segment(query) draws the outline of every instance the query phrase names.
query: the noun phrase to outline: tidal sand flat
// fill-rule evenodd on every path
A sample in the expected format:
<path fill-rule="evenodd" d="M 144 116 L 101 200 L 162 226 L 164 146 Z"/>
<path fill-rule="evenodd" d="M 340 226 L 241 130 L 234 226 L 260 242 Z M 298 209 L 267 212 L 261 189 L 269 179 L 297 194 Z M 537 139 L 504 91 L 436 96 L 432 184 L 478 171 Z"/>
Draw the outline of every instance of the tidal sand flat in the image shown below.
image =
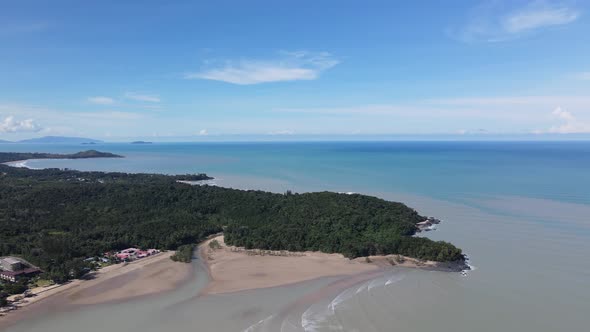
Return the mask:
<path fill-rule="evenodd" d="M 205 262 L 209 272 L 210 281 L 202 294 L 219 294 L 260 288 L 281 286 L 324 277 L 353 276 L 361 276 L 370 272 L 386 271 L 394 266 L 406 268 L 413 268 L 457 272 L 466 267 L 462 262 L 458 264 L 419 260 L 409 257 L 397 255 L 359 257 L 354 259 L 349 259 L 340 254 L 332 254 L 308 251 L 304 252 L 278 251 L 251 249 L 227 245 L 224 240 L 224 236 L 220 235 L 204 242 L 199 249 L 201 259 Z"/>
<path fill-rule="evenodd" d="M 329 254 L 317 252 L 299 252 L 248 250 L 226 245 L 223 236 L 219 236 L 206 242 L 200 247 L 201 257 L 207 264 L 210 274 L 211 281 L 204 290 L 204 294 L 215 294 L 226 293 L 258 288 L 273 287 L 296 283 L 323 277 L 351 275 L 379 270 L 378 266 L 364 263 L 356 260 L 350 260 L 339 254 Z M 211 246 L 212 241 L 217 245 Z"/>
<path fill-rule="evenodd" d="M 42 293 L 32 298 L 27 298 L 25 303 L 17 310 L 9 313 L 5 316 L 0 318 L 0 329 L 20 320 L 29 318 L 33 315 L 55 311 L 69 310 L 75 307 L 85 305 L 126 301 L 135 298 L 171 290 L 190 277 L 192 269 L 189 265 L 174 262 L 169 258 L 174 252 L 164 252 L 151 257 L 125 264 L 111 265 L 90 274 L 83 280 L 75 280 Z"/>

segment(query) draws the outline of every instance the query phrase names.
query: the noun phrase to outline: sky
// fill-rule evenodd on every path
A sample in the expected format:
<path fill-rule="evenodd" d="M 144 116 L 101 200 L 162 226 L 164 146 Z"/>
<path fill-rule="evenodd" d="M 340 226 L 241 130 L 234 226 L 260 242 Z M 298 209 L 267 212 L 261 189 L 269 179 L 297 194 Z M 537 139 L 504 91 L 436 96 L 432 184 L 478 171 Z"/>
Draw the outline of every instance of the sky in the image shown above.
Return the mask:
<path fill-rule="evenodd" d="M 360 137 L 386 135 L 440 135 L 475 136 L 520 135 L 562 137 L 590 134 L 590 1 L 326 1 L 122 1 L 0 0 L 0 139 L 15 140 L 49 135 L 89 137 L 111 141 L 139 138 L 154 140 L 208 140 L 225 137 L 257 137 L 282 139 L 286 137 Z"/>

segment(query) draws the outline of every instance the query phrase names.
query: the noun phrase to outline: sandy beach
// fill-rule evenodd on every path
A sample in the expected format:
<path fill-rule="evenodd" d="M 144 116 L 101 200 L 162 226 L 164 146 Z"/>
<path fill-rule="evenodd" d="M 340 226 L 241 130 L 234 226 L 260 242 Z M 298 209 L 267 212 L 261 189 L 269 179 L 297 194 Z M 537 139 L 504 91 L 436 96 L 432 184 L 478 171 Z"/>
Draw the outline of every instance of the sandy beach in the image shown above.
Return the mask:
<path fill-rule="evenodd" d="M 0 328 L 37 311 L 83 305 L 95 304 L 128 300 L 133 298 L 171 290 L 190 277 L 192 270 L 190 264 L 173 262 L 170 258 L 174 251 L 162 253 L 126 264 L 117 264 L 106 267 L 90 274 L 86 280 L 74 280 L 66 284 L 44 288 L 37 288 L 32 291 L 38 295 L 30 298 L 26 298 L 17 310 L 8 313 L 0 319 Z"/>
<path fill-rule="evenodd" d="M 209 283 L 200 295 L 229 293 L 253 289 L 282 286 L 325 277 L 358 277 L 362 279 L 395 266 L 430 269 L 442 269 L 440 263 L 423 261 L 397 255 L 362 257 L 351 260 L 340 254 L 330 254 L 318 252 L 301 252 L 250 250 L 226 245 L 223 235 L 218 235 L 200 244 L 198 252 L 209 273 Z M 34 297 L 24 299 L 18 306 L 18 310 L 12 311 L 0 317 L 0 329 L 30 315 L 58 310 L 66 310 L 80 306 L 124 301 L 139 297 L 171 290 L 189 279 L 193 270 L 191 265 L 172 261 L 169 257 L 175 252 L 166 252 L 126 264 L 111 265 L 92 273 L 84 280 L 73 280 L 67 284 L 33 289 Z M 210 245 L 212 241 L 216 241 L 218 245 Z"/>
<path fill-rule="evenodd" d="M 351 260 L 340 254 L 330 254 L 319 252 L 294 252 L 282 251 L 250 250 L 225 245 L 223 234 L 202 243 L 199 248 L 200 255 L 209 270 L 210 283 L 202 293 L 207 294 L 218 294 L 253 289 L 286 285 L 323 277 L 342 276 L 349 276 L 398 267 L 455 272 L 461 271 L 466 266 L 462 263 L 445 263 L 430 261 L 424 261 L 400 255 L 395 255 L 360 257 Z M 213 249 L 209 244 L 215 240 L 220 245 Z"/>
<path fill-rule="evenodd" d="M 378 270 L 378 265 L 363 263 L 359 261 L 350 260 L 339 254 L 328 254 L 316 252 L 303 252 L 299 253 L 287 252 L 275 252 L 251 250 L 247 250 L 226 245 L 223 236 L 218 236 L 203 243 L 200 247 L 200 255 L 207 264 L 210 275 L 210 283 L 202 293 L 209 294 L 226 293 L 259 288 L 272 287 L 295 283 L 322 277 L 351 275 Z M 216 249 L 210 247 L 209 243 L 214 240 L 218 241 L 220 247 Z"/>
<path fill-rule="evenodd" d="M 12 161 L 1 163 L 4 165 L 5 165 L 18 168 L 29 168 L 26 164 L 27 160 L 28 161 L 32 159 L 27 159 L 23 160 Z"/>

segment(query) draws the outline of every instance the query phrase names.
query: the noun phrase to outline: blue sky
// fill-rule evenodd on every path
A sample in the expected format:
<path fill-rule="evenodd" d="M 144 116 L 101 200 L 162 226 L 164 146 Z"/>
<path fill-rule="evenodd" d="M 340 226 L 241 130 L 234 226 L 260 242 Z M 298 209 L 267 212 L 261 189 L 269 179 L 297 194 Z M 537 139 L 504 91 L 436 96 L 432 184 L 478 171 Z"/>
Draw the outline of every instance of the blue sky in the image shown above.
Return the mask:
<path fill-rule="evenodd" d="M 341 1 L 82 1 L 0 1 L 0 139 L 14 140 L 45 135 L 85 136 L 108 140 L 134 138 L 199 140 L 243 135 L 266 137 L 396 135 L 590 134 L 590 21 L 587 1 Z"/>

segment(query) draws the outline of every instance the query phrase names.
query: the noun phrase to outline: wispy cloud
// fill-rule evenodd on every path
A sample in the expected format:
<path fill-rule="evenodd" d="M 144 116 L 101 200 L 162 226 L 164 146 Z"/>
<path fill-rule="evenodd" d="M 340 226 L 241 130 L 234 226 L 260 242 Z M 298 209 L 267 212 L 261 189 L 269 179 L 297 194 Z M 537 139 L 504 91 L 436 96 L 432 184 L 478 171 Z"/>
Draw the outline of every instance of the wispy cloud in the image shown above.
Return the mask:
<path fill-rule="evenodd" d="M 581 133 L 590 133 L 590 123 L 583 122 L 576 118 L 573 114 L 568 111 L 564 110 L 560 107 L 557 107 L 552 113 L 552 117 L 562 122 L 558 125 L 553 126 L 546 131 L 535 131 L 535 133 L 545 133 L 543 132 L 552 133 L 564 134 Z"/>
<path fill-rule="evenodd" d="M 581 13 L 578 9 L 562 4 L 558 4 L 554 3 L 550 4 L 543 1 L 533 1 L 522 7 L 508 9 L 498 4 L 502 4 L 498 1 L 486 3 L 474 9 L 465 25 L 457 29 L 452 29 L 451 34 L 455 37 L 466 42 L 498 42 L 516 39 L 539 30 L 569 24 L 575 21 L 580 17 Z"/>
<path fill-rule="evenodd" d="M 50 135 L 91 136 L 103 136 L 105 130 L 116 132 L 120 135 L 128 134 L 134 131 L 139 132 L 147 126 L 161 125 L 161 121 L 155 119 L 153 113 L 127 111 L 107 108 L 99 111 L 68 111 L 39 105 L 7 103 L 0 102 L 0 135 L 4 133 L 10 133 L 12 137 L 26 138 L 40 134 Z M 8 116 L 8 120 L 3 117 Z"/>
<path fill-rule="evenodd" d="M 318 78 L 322 72 L 333 67 L 340 62 L 327 52 L 313 53 L 299 51 L 297 52 L 281 52 L 279 58 L 271 60 L 252 60 L 230 61 L 219 67 L 205 69 L 198 72 L 185 74 L 185 79 L 203 79 L 221 81 L 234 84 L 243 85 L 247 85 L 273 82 L 307 80 L 313 80 Z"/>
<path fill-rule="evenodd" d="M 540 132 L 545 133 L 581 133 L 587 131 L 590 120 L 590 97 L 580 96 L 496 96 L 498 97 L 429 99 L 386 104 L 312 108 L 279 108 L 274 111 L 293 115 L 284 115 L 295 118 L 301 117 L 310 122 L 326 121 L 330 123 L 344 122 L 358 126 L 364 123 L 370 125 L 371 130 L 378 128 L 389 131 L 418 133 L 421 129 L 428 133 L 441 132 L 448 132 L 469 134 L 514 133 Z M 547 115 L 558 105 L 562 106 L 550 116 Z M 540 131 L 535 128 L 548 128 Z M 556 120 L 560 121 L 559 125 L 555 125 Z M 568 112 L 562 111 L 567 108 Z"/>
<path fill-rule="evenodd" d="M 109 121 L 122 120 L 136 120 L 144 117 L 140 114 L 132 112 L 112 111 L 102 111 L 100 112 L 83 112 L 71 113 L 73 116 L 84 119 L 105 120 Z"/>
<path fill-rule="evenodd" d="M 295 133 L 295 131 L 291 130 L 276 130 L 278 131 L 273 131 L 266 133 L 269 135 L 294 135 Z"/>
<path fill-rule="evenodd" d="M 488 107 L 495 107 L 499 106 L 516 107 L 526 106 L 535 107 L 544 107 L 552 105 L 566 104 L 571 107 L 590 108 L 590 97 L 586 96 L 538 96 L 532 95 L 530 96 L 509 96 L 487 97 L 448 98 L 427 100 L 426 102 L 430 104 L 446 105 L 462 107 L 479 107 L 483 106 Z"/>
<path fill-rule="evenodd" d="M 512 34 L 517 34 L 526 31 L 552 26 L 568 24 L 576 20 L 580 15 L 578 11 L 567 7 L 540 7 L 542 8 L 531 7 L 508 15 L 502 19 L 502 25 L 505 31 Z"/>
<path fill-rule="evenodd" d="M 207 136 L 209 134 L 207 129 L 201 129 L 198 134 L 200 136 Z"/>
<path fill-rule="evenodd" d="M 33 119 L 17 120 L 12 116 L 7 116 L 4 120 L 0 121 L 0 133 L 9 133 L 30 132 L 37 132 L 42 129 Z"/>
<path fill-rule="evenodd" d="M 113 98 L 101 96 L 96 96 L 94 97 L 90 97 L 88 98 L 88 102 L 99 105 L 112 105 L 115 101 Z"/>
<path fill-rule="evenodd" d="M 141 94 L 132 92 L 128 92 L 123 96 L 128 99 L 137 101 L 148 102 L 157 103 L 161 101 L 160 97 L 156 95 Z"/>

